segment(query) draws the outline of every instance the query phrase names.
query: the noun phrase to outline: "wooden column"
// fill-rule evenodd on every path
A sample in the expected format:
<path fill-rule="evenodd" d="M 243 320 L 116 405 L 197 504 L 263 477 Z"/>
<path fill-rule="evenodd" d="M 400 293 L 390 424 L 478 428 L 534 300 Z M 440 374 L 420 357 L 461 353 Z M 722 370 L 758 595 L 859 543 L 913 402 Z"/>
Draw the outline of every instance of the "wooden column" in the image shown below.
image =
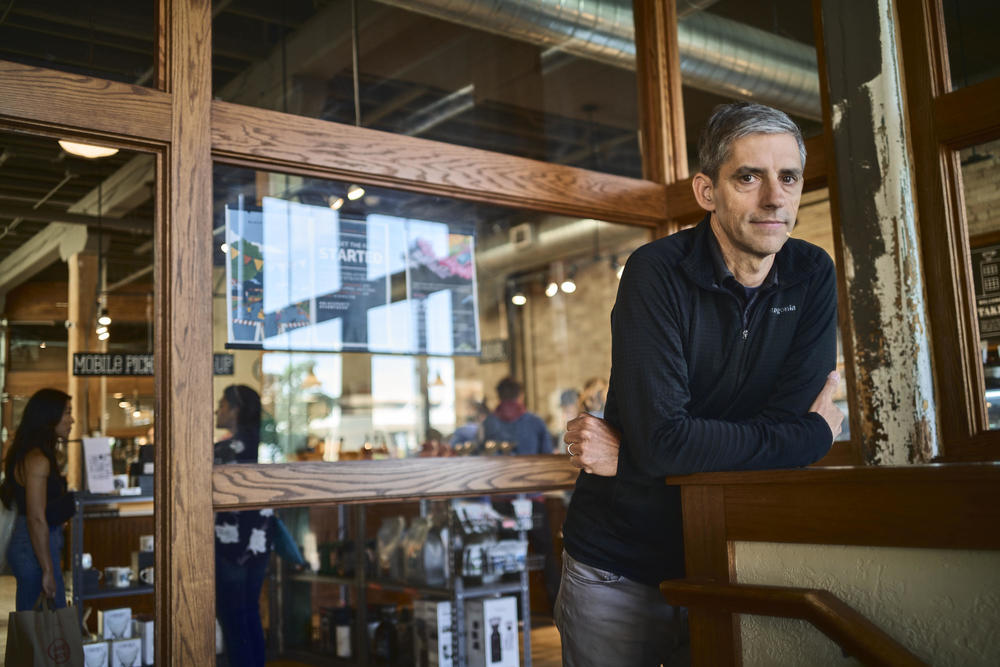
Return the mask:
<path fill-rule="evenodd" d="M 844 332 L 855 352 L 855 409 L 860 412 L 860 443 L 864 459 L 871 464 L 902 464 L 928 461 L 938 450 L 937 423 L 929 346 L 929 337 L 911 169 L 896 42 L 894 7 L 892 1 L 822 0 L 822 37 L 829 89 L 828 126 L 832 128 L 832 146 L 836 161 L 830 190 L 838 211 L 846 280 L 849 324 Z"/>
<path fill-rule="evenodd" d="M 677 39 L 677 16 L 675 3 L 658 0 L 634 0 L 637 79 L 639 99 L 640 144 L 643 163 L 643 175 L 646 180 L 669 185 L 688 178 L 687 154 L 681 82 L 680 61 Z M 655 237 L 665 236 L 679 229 L 679 225 L 670 215 L 668 199 L 668 209 L 657 226 Z"/>
<path fill-rule="evenodd" d="M 165 177 L 159 203 L 166 216 L 157 224 L 155 345 L 158 410 L 156 445 L 156 559 L 158 573 L 156 591 L 156 664 L 169 665 L 210 665 L 215 659 L 214 541 L 211 487 L 212 473 L 212 387 L 211 218 L 211 188 L 212 178 L 210 124 L 211 78 L 211 0 L 170 0 L 166 15 L 168 80 L 171 96 L 171 141 L 159 165 Z"/>
<path fill-rule="evenodd" d="M 72 374 L 74 352 L 97 352 L 96 324 L 98 265 L 96 252 L 80 252 L 71 255 L 67 261 L 68 269 L 67 318 L 71 325 L 68 331 L 67 360 L 67 391 L 72 397 L 72 409 L 75 422 L 70 433 L 70 440 L 78 440 L 85 435 L 89 435 L 95 421 L 99 424 L 100 414 L 100 401 L 92 406 L 93 399 L 90 385 L 98 385 L 96 378 L 77 377 Z M 79 442 L 71 442 L 68 448 L 67 477 L 70 488 L 82 489 L 82 469 L 81 447 Z"/>
<path fill-rule="evenodd" d="M 723 486 L 708 486 L 690 487 L 686 486 L 681 489 L 684 518 L 684 541 L 686 578 L 701 579 L 722 583 L 736 583 L 735 563 L 726 531 L 725 490 Z M 691 608 L 689 612 L 692 665 L 721 666 L 742 664 L 738 616 L 727 612 Z"/>

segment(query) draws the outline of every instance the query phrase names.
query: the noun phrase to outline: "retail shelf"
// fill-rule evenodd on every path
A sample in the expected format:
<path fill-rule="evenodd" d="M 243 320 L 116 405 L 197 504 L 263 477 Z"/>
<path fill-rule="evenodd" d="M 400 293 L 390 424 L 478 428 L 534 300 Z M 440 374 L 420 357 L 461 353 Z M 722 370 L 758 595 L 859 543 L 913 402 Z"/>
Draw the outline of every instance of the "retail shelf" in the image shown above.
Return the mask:
<path fill-rule="evenodd" d="M 88 592 L 82 592 L 76 597 L 80 600 L 87 600 L 111 598 L 133 595 L 153 594 L 155 588 L 151 585 L 141 584 L 120 588 L 104 588 Z"/>
<path fill-rule="evenodd" d="M 474 586 L 465 586 L 458 592 L 452 587 L 440 586 L 436 587 L 415 585 L 404 582 L 382 580 L 366 579 L 364 584 L 370 589 L 409 593 L 416 595 L 443 596 L 448 597 L 456 594 L 462 598 L 481 597 L 496 594 L 521 592 L 521 581 L 499 582 Z M 358 585 L 358 580 L 354 578 L 320 574 L 316 573 L 297 573 L 290 576 L 290 580 L 300 582 L 332 584 L 337 585 Z"/>

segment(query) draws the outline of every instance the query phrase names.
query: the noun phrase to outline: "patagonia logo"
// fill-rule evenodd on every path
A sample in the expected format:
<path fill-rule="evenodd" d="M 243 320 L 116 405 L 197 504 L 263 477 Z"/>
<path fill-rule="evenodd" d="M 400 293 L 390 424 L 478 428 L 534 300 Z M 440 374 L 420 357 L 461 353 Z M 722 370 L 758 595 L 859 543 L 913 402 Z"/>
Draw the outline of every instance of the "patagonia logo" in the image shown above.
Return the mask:
<path fill-rule="evenodd" d="M 792 312 L 797 310 L 797 306 L 793 304 L 793 305 L 780 306 L 771 308 L 770 311 L 773 315 L 780 315 L 785 313 Z"/>

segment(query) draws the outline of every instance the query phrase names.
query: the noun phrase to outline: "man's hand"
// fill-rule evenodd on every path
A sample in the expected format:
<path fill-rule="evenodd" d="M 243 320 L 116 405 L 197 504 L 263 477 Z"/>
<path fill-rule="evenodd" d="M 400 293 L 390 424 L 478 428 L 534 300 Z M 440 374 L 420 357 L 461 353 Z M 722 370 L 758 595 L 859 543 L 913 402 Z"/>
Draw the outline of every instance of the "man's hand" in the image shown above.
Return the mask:
<path fill-rule="evenodd" d="M 567 430 L 564 437 L 572 465 L 590 474 L 611 477 L 617 474 L 619 448 L 621 435 L 605 421 L 589 414 L 584 413 L 567 422 Z"/>
<path fill-rule="evenodd" d="M 827 377 L 826 383 L 814 401 L 808 412 L 818 413 L 827 423 L 833 435 L 834 441 L 841 432 L 841 427 L 844 416 L 843 412 L 833 403 L 833 397 L 838 387 L 840 376 L 837 371 L 832 371 Z"/>

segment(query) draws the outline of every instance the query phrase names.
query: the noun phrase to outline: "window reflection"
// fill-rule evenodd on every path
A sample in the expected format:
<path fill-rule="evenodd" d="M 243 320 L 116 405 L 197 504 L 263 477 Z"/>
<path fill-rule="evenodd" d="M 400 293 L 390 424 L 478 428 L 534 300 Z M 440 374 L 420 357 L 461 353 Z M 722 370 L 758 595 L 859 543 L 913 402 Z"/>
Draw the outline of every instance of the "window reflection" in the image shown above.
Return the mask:
<path fill-rule="evenodd" d="M 1000 428 L 1000 212 L 1000 193 L 996 186 L 1000 173 L 1000 139 L 964 149 L 960 152 L 962 183 L 972 265 L 971 270 L 975 293 L 981 354 L 984 367 L 984 397 L 990 430 Z"/>
<path fill-rule="evenodd" d="M 1000 75 L 1000 61 L 995 46 L 996 26 L 1000 25 L 1000 6 L 994 0 L 942 0 L 942 13 L 944 17 L 947 40 L 947 46 L 952 88 L 959 88 L 975 84 Z"/>
<path fill-rule="evenodd" d="M 426 456 L 425 442 L 445 443 L 433 453 L 448 454 L 454 433 L 477 419 L 480 406 L 497 407 L 496 383 L 510 375 L 525 386 L 525 408 L 541 417 L 555 439 L 562 432 L 566 418 L 558 398 L 568 390 L 581 391 L 587 378 L 608 376 L 610 369 L 609 315 L 618 285 L 617 269 L 637 246 L 649 240 L 648 230 L 600 221 L 526 211 L 361 185 L 366 193 L 352 200 L 345 196 L 353 184 L 216 165 L 215 172 L 214 269 L 214 352 L 232 354 L 232 374 L 215 377 L 216 400 L 228 384 L 245 384 L 260 392 L 263 411 L 260 462 Z M 574 280 L 577 290 L 545 295 L 548 282 Z M 520 307 L 510 301 L 514 291 L 526 296 Z"/>

